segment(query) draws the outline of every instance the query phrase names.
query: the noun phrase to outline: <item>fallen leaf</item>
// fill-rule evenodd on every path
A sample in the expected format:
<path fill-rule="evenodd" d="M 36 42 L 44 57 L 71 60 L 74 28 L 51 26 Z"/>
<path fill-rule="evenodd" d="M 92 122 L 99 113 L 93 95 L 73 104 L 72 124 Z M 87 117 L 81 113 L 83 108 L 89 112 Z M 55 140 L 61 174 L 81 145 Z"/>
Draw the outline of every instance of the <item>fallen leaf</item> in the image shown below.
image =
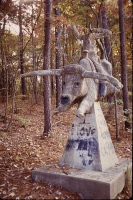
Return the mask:
<path fill-rule="evenodd" d="M 13 193 L 12 191 L 9 195 L 9 196 L 14 197 L 15 195 L 14 191 Z"/>

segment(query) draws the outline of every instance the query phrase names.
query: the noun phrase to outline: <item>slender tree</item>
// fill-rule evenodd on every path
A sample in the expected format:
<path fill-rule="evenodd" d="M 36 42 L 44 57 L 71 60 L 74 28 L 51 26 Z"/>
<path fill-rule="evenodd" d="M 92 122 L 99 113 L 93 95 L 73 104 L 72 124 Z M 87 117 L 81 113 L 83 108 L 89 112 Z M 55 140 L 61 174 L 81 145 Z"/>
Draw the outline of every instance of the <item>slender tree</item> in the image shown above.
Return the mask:
<path fill-rule="evenodd" d="M 124 116 L 126 117 L 125 122 L 125 130 L 129 129 L 130 127 L 130 125 L 127 119 L 129 116 L 129 106 L 128 91 L 127 74 L 127 69 L 126 56 L 125 41 L 125 37 L 124 20 L 124 11 L 123 0 L 118 0 L 119 12 L 119 21 L 120 37 L 120 43 L 121 59 L 121 79 L 123 86 L 123 104 Z"/>
<path fill-rule="evenodd" d="M 2 23 L 0 23 L 0 64 L 2 68 L 1 73 L 0 87 L 2 88 L 1 91 L 3 102 L 5 102 L 6 98 L 6 69 L 5 62 L 6 58 L 5 56 L 4 45 L 3 38 L 5 30 L 6 20 L 4 20 L 3 25 L 3 27 L 2 25 L 1 27 Z"/>
<path fill-rule="evenodd" d="M 108 24 L 106 14 L 105 4 L 103 0 L 102 3 L 101 8 L 101 12 L 102 16 L 101 14 L 102 18 L 102 25 L 104 29 L 108 29 Z M 104 40 L 105 48 L 107 56 L 107 58 L 111 63 L 111 54 L 110 56 L 111 50 L 110 45 L 108 37 L 105 37 Z"/>
<path fill-rule="evenodd" d="M 34 13 L 33 4 L 31 5 L 32 7 L 32 57 L 33 65 L 33 69 L 36 70 L 36 56 L 35 51 L 34 36 Z M 36 105 L 38 103 L 38 99 L 37 86 L 37 77 L 33 77 L 33 88 L 35 99 Z"/>
<path fill-rule="evenodd" d="M 131 44 L 131 48 L 132 50 L 131 49 L 132 53 L 132 61 L 133 59 L 133 31 L 132 31 L 132 35 Z M 132 2 L 132 30 L 133 30 L 133 0 L 131 0 Z"/>
<path fill-rule="evenodd" d="M 52 6 L 52 0 L 45 0 L 44 10 L 45 16 L 44 31 L 45 35 L 44 40 L 44 60 L 43 69 L 46 70 L 50 69 L 50 60 L 51 42 L 51 30 Z M 51 81 L 50 76 L 45 76 L 44 79 L 44 135 L 48 135 L 49 131 L 50 132 L 52 124 L 51 117 Z"/>
<path fill-rule="evenodd" d="M 56 68 L 59 69 L 61 68 L 61 48 L 60 35 L 61 31 L 60 33 L 60 27 L 58 24 L 55 28 L 55 32 L 56 46 Z M 62 90 L 62 81 L 61 76 L 57 76 L 56 79 L 56 106 L 59 106 L 60 102 L 60 97 Z M 55 8 L 55 16 L 57 19 L 60 15 L 60 10 L 58 6 L 58 3 Z"/>
<path fill-rule="evenodd" d="M 23 53 L 24 49 L 23 51 L 23 35 L 22 20 L 22 5 L 21 0 L 20 0 L 19 5 L 19 47 L 20 51 L 19 52 L 19 56 L 20 60 L 19 58 L 19 63 L 21 71 L 21 74 L 25 73 L 24 72 L 24 67 L 23 63 L 24 65 Z M 26 93 L 26 88 L 25 79 L 23 78 L 21 78 L 21 86 L 22 94 L 25 95 Z"/>

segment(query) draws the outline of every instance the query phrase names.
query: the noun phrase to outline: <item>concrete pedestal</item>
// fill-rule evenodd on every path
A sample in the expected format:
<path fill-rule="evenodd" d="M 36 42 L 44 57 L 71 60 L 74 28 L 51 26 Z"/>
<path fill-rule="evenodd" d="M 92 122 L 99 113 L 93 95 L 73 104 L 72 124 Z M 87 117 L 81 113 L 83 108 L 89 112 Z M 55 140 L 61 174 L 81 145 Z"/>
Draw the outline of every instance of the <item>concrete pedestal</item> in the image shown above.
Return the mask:
<path fill-rule="evenodd" d="M 85 117 L 81 118 L 75 117 L 74 121 L 73 123 L 69 134 L 67 143 L 62 157 L 60 163 L 62 165 L 66 164 L 71 167 L 76 168 L 89 170 L 98 171 L 104 171 L 112 167 L 116 165 L 114 164 L 118 164 L 118 161 L 110 135 L 104 116 L 100 106 L 100 102 L 95 102 L 94 105 L 91 110 L 90 113 L 86 114 Z"/>
<path fill-rule="evenodd" d="M 121 159 L 118 161 L 106 122 L 101 109 L 100 105 L 97 101 L 92 108 L 90 113 L 85 115 L 85 117 L 81 118 L 75 117 L 74 121 L 71 128 L 66 146 L 62 157 L 60 163 L 54 163 L 48 166 L 44 166 L 38 169 L 32 170 L 32 176 L 33 180 L 37 182 L 42 181 L 55 185 L 59 186 L 68 190 L 72 192 L 76 192 L 80 194 L 83 199 L 113 199 L 121 192 L 124 187 L 125 183 L 125 177 L 127 166 L 131 165 L 131 160 L 127 159 Z"/>
<path fill-rule="evenodd" d="M 38 182 L 42 182 L 49 183 L 49 184 L 59 186 L 71 192 L 77 192 L 82 198 L 83 199 L 113 199 L 123 190 L 125 183 L 127 166 L 128 164 L 128 168 L 132 171 L 131 166 L 131 160 L 129 159 L 119 159 L 119 164 L 103 172 L 87 170 L 76 169 L 69 167 L 62 167 L 57 164 L 58 163 L 47 166 L 44 166 L 40 168 L 36 169 L 32 171 L 32 177 L 34 181 Z"/>

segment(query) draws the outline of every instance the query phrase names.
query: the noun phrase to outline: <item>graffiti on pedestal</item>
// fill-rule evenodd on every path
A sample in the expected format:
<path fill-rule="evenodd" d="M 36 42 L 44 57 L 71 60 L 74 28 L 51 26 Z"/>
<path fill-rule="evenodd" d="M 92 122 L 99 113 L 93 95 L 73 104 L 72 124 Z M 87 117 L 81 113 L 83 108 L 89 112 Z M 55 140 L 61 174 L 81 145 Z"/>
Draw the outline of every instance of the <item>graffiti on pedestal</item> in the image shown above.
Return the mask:
<path fill-rule="evenodd" d="M 79 141 L 77 151 L 79 151 L 80 158 L 81 156 L 82 158 L 82 164 L 86 166 L 87 165 L 88 165 L 92 164 L 95 159 L 98 158 L 99 153 L 98 150 L 98 143 L 96 139 L 97 138 L 91 137 L 88 138 L 90 139 L 80 140 Z M 85 154 L 87 153 L 87 155 Z M 86 150 L 86 153 L 85 152 Z"/>
<path fill-rule="evenodd" d="M 101 152 L 103 156 L 107 156 L 112 154 L 116 154 L 115 153 L 114 147 L 111 140 L 110 142 L 106 142 L 104 145 L 104 146 L 101 147 Z"/>
<path fill-rule="evenodd" d="M 82 160 L 82 164 L 86 166 L 86 165 L 90 165 L 93 161 L 94 159 L 99 158 L 98 143 L 96 139 L 97 138 L 91 137 L 87 138 L 89 139 L 79 139 L 75 140 L 73 139 L 69 139 L 66 146 L 66 151 L 71 151 L 71 150 L 76 148 L 76 152 L 77 151 L 79 152 L 79 156 Z"/>
<path fill-rule="evenodd" d="M 66 147 L 66 151 L 71 151 L 76 150 L 74 151 L 78 152 L 79 158 L 84 166 L 90 165 L 92 164 L 94 160 L 99 159 L 99 155 L 98 144 L 96 137 L 97 134 L 95 133 L 97 132 L 96 128 L 92 124 L 88 122 L 88 123 L 84 120 L 81 124 L 81 121 L 78 125 L 73 123 L 71 127 L 71 137 L 68 139 Z"/>
<path fill-rule="evenodd" d="M 85 120 L 83 123 L 79 123 L 79 126 L 75 128 L 77 128 L 77 132 L 76 130 L 78 136 L 80 137 L 81 136 L 87 136 L 94 135 L 96 132 L 96 128 L 89 123 L 85 123 Z M 74 135 L 74 132 L 75 126 L 76 125 L 72 124 L 71 131 L 71 135 Z"/>
<path fill-rule="evenodd" d="M 78 133 L 77 134 L 77 135 L 84 136 L 84 135 L 88 136 L 93 135 L 96 131 L 96 129 L 92 127 L 88 127 L 84 126 L 86 127 L 82 127 Z"/>

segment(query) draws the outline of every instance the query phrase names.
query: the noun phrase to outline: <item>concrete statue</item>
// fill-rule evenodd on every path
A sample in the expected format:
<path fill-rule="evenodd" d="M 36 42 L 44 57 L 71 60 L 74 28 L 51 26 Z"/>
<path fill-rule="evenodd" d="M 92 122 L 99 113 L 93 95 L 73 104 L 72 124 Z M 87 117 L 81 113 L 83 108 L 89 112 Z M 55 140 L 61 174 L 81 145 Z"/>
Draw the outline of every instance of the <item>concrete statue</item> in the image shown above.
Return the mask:
<path fill-rule="evenodd" d="M 113 199 L 124 187 L 124 170 L 126 169 L 127 161 L 123 162 L 118 160 L 110 135 L 106 122 L 99 103 L 99 96 L 103 96 L 114 95 L 115 91 L 119 91 L 122 87 L 122 85 L 116 78 L 112 76 L 112 65 L 105 57 L 103 47 L 99 40 L 99 39 L 111 34 L 110 30 L 98 29 L 93 29 L 90 33 L 83 35 L 79 34 L 75 26 L 73 26 L 74 31 L 79 39 L 83 41 L 83 47 L 82 56 L 78 64 L 69 64 L 62 69 L 40 70 L 26 73 L 21 75 L 21 77 L 40 76 L 49 76 L 53 75 L 58 76 L 62 76 L 63 87 L 62 85 L 61 104 L 55 109 L 54 113 L 64 112 L 71 108 L 75 104 L 79 104 L 76 112 L 74 121 L 72 123 L 67 142 L 62 156 L 59 163 L 60 168 L 53 168 L 53 171 L 49 171 L 47 167 L 44 166 L 38 169 L 33 170 L 32 175 L 34 181 L 42 181 L 63 187 L 70 191 L 82 194 L 82 197 L 88 199 Z M 67 165 L 69 168 L 69 173 L 65 174 L 61 172 L 61 167 Z M 95 50 L 95 45 L 96 41 L 101 53 L 101 57 L 98 56 Z"/>
<path fill-rule="evenodd" d="M 89 169 L 99 171 L 103 171 L 110 167 L 114 165 L 118 162 L 110 136 L 100 105 L 98 101 L 98 96 L 99 80 L 109 82 L 108 87 L 110 86 L 114 88 L 121 89 L 122 85 L 117 79 L 109 75 L 96 72 L 93 62 L 88 58 L 85 57 L 80 60 L 79 64 L 71 64 L 64 67 L 64 69 L 41 70 L 27 73 L 22 75 L 22 77 L 41 75 L 43 76 L 48 75 L 56 75 L 62 76 L 63 82 L 63 88 L 61 98 L 61 104 L 56 108 L 55 113 L 63 112 L 69 109 L 73 105 L 77 103 L 78 104 L 78 108 L 76 112 L 76 117 L 73 124 L 69 135 L 67 144 L 62 158 L 60 164 L 67 164 L 70 166 L 83 169 Z M 109 162 L 111 157 L 113 161 Z"/>

